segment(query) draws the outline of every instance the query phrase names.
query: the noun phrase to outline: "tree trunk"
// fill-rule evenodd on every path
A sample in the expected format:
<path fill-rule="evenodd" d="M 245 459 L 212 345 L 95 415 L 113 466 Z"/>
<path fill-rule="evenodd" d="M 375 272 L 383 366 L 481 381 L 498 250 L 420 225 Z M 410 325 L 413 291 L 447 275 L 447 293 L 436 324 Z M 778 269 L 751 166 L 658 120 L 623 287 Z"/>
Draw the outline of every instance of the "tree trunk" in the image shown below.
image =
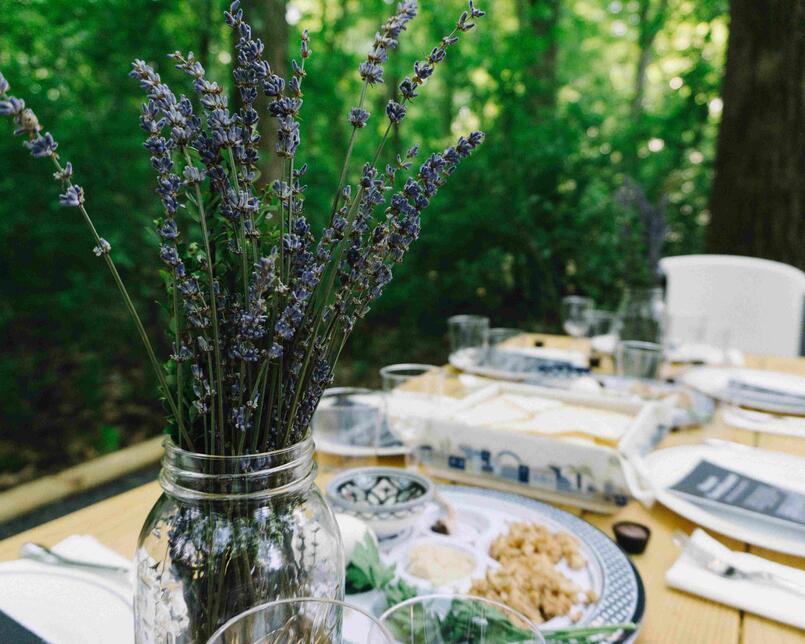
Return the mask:
<path fill-rule="evenodd" d="M 665 15 L 667 10 L 668 0 L 660 0 L 653 15 L 649 15 L 651 0 L 640 0 L 638 15 L 638 44 L 639 52 L 635 78 L 635 86 L 631 110 L 633 122 L 642 112 L 645 89 L 646 72 L 652 57 L 654 42 L 665 21 Z"/>
<path fill-rule="evenodd" d="M 805 0 L 768 0 L 761 11 L 754 0 L 732 0 L 730 9 L 731 21 L 723 90 L 723 113 L 718 142 L 715 175 L 710 202 L 711 222 L 708 231 L 708 248 L 710 252 L 754 256 L 777 260 L 805 269 L 805 153 L 805 31 L 801 27 L 805 22 Z"/>
<path fill-rule="evenodd" d="M 243 3 L 248 19 L 253 28 L 253 37 L 261 39 L 265 46 L 264 56 L 270 66 L 272 71 L 286 79 L 289 73 L 289 30 L 286 18 L 287 0 L 248 0 Z M 261 176 L 260 183 L 265 185 L 281 177 L 282 169 L 282 158 L 276 154 L 277 132 L 276 121 L 267 113 L 265 97 L 261 96 L 256 105 L 260 118 L 258 126 L 262 136 L 260 147 L 260 166 Z"/>
<path fill-rule="evenodd" d="M 534 39 L 530 41 L 537 43 L 536 51 L 533 52 L 533 57 L 526 70 L 530 86 L 528 90 L 530 105 L 536 115 L 553 109 L 556 103 L 558 36 L 557 31 L 560 9 L 560 0 L 518 0 L 518 15 L 521 30 L 529 30 Z"/>

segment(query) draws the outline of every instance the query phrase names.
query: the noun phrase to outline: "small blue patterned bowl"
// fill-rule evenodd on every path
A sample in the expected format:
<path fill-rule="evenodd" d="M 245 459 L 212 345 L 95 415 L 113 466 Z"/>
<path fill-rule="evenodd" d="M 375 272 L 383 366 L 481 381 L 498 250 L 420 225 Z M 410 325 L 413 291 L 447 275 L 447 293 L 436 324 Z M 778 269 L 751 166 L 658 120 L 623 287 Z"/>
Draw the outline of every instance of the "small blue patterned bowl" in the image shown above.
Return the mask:
<path fill-rule="evenodd" d="M 380 540 L 388 539 L 410 529 L 415 525 L 430 501 L 433 493 L 433 485 L 429 479 L 417 473 L 396 468 L 380 467 L 366 467 L 347 470 L 336 476 L 327 487 L 326 493 L 333 510 L 355 516 L 368 524 Z"/>

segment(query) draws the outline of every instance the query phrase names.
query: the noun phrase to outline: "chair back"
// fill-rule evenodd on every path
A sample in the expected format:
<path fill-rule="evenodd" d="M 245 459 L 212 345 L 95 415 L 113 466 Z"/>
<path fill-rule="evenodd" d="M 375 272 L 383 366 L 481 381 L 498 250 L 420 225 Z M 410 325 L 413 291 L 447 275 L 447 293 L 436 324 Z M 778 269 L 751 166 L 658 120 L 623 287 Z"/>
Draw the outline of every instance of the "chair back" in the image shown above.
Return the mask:
<path fill-rule="evenodd" d="M 689 255 L 662 258 L 660 267 L 667 280 L 666 303 L 672 326 L 674 316 L 700 315 L 705 318 L 705 338 L 696 338 L 723 348 L 727 342 L 734 348 L 751 353 L 790 356 L 803 355 L 803 329 L 805 325 L 805 273 L 794 267 L 774 261 L 748 257 L 720 255 Z"/>

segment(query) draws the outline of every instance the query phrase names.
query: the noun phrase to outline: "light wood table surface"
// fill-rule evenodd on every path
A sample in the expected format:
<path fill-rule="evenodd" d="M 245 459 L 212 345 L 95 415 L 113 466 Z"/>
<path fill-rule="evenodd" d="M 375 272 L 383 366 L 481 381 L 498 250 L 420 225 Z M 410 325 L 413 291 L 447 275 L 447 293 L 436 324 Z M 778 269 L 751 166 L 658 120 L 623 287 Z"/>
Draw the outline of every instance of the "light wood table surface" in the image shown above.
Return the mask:
<path fill-rule="evenodd" d="M 628 505 L 609 515 L 601 515 L 572 508 L 567 509 L 583 517 L 611 536 L 611 524 L 624 519 L 635 520 L 651 527 L 652 535 L 646 552 L 633 558 L 646 586 L 647 611 L 638 641 L 688 644 L 772 644 L 805 643 L 805 635 L 796 629 L 668 588 L 663 576 L 679 554 L 670 537 L 675 529 L 692 530 L 693 524 L 657 504 L 650 511 L 632 500 Z M 30 541 L 51 545 L 72 534 L 91 534 L 111 548 L 128 557 L 133 556 L 139 531 L 149 510 L 160 494 L 159 483 L 153 482 L 85 508 L 12 537 L 0 542 L 0 561 L 17 558 L 21 544 Z M 701 428 L 673 432 L 666 437 L 660 447 L 700 442 L 706 438 L 719 438 L 805 457 L 805 439 L 745 431 L 729 427 L 722 422 L 719 412 L 712 422 Z M 746 366 L 805 374 L 805 358 L 747 357 Z M 805 568 L 805 559 L 768 551 L 716 535 L 715 536 L 732 549 L 744 549 L 784 564 Z M 546 347 L 586 349 L 586 342 L 557 336 L 534 336 L 544 340 Z M 333 474 L 331 470 L 319 474 L 317 482 L 322 488 Z M 320 457 L 320 462 L 326 466 L 326 457 Z"/>

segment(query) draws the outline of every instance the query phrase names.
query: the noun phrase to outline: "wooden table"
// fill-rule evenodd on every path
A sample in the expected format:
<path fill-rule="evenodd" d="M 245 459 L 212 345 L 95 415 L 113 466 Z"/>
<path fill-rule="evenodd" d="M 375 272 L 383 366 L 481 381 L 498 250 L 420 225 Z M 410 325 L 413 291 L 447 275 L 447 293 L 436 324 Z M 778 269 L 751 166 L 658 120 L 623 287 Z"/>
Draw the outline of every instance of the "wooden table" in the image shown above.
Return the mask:
<path fill-rule="evenodd" d="M 633 558 L 646 584 L 647 610 L 639 641 L 644 642 L 752 644 L 804 643 L 805 635 L 796 629 L 668 588 L 664 581 L 664 574 L 679 554 L 671 539 L 672 532 L 679 528 L 689 532 L 695 526 L 658 504 L 649 511 L 635 501 L 630 503 L 612 515 L 600 515 L 569 508 L 609 534 L 613 523 L 623 519 L 636 520 L 651 527 L 652 535 L 647 552 Z M 128 557 L 133 556 L 138 534 L 147 513 L 160 494 L 160 487 L 154 482 L 98 503 L 0 542 L 0 561 L 17 558 L 20 545 L 28 540 L 51 545 L 72 534 L 92 534 L 104 544 Z M 726 426 L 718 416 L 703 428 L 670 433 L 660 447 L 696 442 L 715 437 L 805 457 L 805 439 L 744 431 Z M 805 374 L 805 359 L 762 357 L 749 357 L 746 366 Z M 805 568 L 805 559 L 781 554 L 754 547 L 717 535 L 720 540 L 733 549 L 745 549 L 781 563 Z M 556 336 L 540 336 L 548 347 L 586 349 L 584 342 Z M 332 473 L 322 473 L 317 482 L 324 486 Z"/>

